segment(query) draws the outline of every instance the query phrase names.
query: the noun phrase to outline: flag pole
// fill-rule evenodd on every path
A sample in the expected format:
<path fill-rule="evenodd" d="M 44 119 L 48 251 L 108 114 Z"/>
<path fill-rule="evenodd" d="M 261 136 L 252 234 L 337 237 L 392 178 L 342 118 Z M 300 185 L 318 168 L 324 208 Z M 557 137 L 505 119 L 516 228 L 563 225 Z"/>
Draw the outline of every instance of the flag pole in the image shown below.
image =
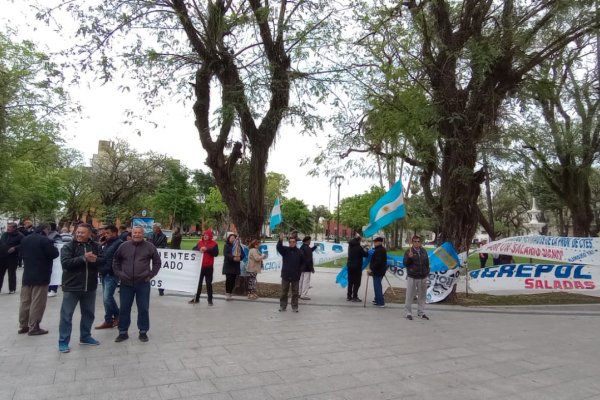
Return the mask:
<path fill-rule="evenodd" d="M 367 280 L 365 288 L 364 301 L 363 308 L 366 308 L 367 296 L 368 290 L 369 278 L 370 276 L 367 272 Z"/>
<path fill-rule="evenodd" d="M 384 275 L 385 278 L 393 295 L 395 296 L 395 293 L 391 284 L 387 276 L 388 275 Z"/>

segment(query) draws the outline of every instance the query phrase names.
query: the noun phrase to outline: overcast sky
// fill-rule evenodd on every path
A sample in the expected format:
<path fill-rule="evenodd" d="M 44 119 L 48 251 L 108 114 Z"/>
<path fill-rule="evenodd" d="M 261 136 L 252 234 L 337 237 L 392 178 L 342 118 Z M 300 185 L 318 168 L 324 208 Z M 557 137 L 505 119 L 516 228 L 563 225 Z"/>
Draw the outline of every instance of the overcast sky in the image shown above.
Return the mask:
<path fill-rule="evenodd" d="M 141 152 L 152 150 L 179 160 L 189 168 L 208 170 L 204 163 L 206 154 L 200 143 L 195 126 L 191 105 L 184 105 L 175 99 L 152 111 L 151 120 L 160 124 L 156 127 L 141 121 L 130 125 L 122 123 L 126 120 L 125 109 L 140 112 L 145 109 L 135 90 L 126 94 L 118 90 L 120 81 L 103 85 L 89 77 L 80 82 L 79 86 L 66 87 L 72 99 L 81 105 L 81 113 L 67 116 L 63 136 L 69 146 L 79 149 L 88 160 L 97 150 L 98 141 L 119 138 L 125 139 Z M 287 197 L 297 197 L 310 206 L 324 205 L 335 209 L 337 198 L 337 190 L 329 185 L 330 179 L 326 177 L 314 178 L 307 176 L 307 167 L 300 167 L 300 161 L 317 153 L 317 146 L 326 146 L 326 132 L 316 132 L 317 138 L 299 135 L 298 129 L 284 124 L 280 129 L 279 138 L 270 153 L 268 171 L 285 174 L 290 182 Z M 64 47 L 68 41 L 63 32 L 55 32 L 35 20 L 26 3 L 0 0 L 0 7 L 3 11 L 0 20 L 2 26 L 9 26 L 18 30 L 17 38 L 32 40 L 43 51 L 50 54 Z M 368 180 L 348 177 L 341 186 L 341 198 L 361 193 L 377 183 L 376 179 Z"/>

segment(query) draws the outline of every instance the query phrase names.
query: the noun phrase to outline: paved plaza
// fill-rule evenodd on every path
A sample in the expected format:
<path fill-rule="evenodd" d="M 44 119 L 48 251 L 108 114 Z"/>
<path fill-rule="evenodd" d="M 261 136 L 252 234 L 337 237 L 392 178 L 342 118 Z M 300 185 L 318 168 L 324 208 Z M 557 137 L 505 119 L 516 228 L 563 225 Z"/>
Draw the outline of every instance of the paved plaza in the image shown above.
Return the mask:
<path fill-rule="evenodd" d="M 443 306 L 428 306 L 429 321 L 404 319 L 400 304 L 380 309 L 345 302 L 345 291 L 333 284 L 336 271 L 319 268 L 313 279 L 312 301 L 301 301 L 300 313 L 278 312 L 277 300 L 268 299 L 252 302 L 243 299 L 227 302 L 217 296 L 214 307 L 208 307 L 204 296 L 196 307 L 186 303 L 190 296 L 167 292 L 164 298 L 152 293 L 150 341 L 144 344 L 138 340 L 134 314 L 129 341 L 114 344 L 117 329 L 92 332 L 102 345 L 94 347 L 78 346 L 79 309 L 74 318 L 71 352 L 63 355 L 57 352 L 58 315 L 62 296 L 50 298 L 42 326 L 51 331 L 48 335 L 36 337 L 17 334 L 18 295 L 0 294 L 0 399 L 24 400 L 61 399 L 121 399 L 125 400 L 212 399 L 303 399 L 307 400 L 342 399 L 354 400 L 409 399 L 600 399 L 600 309 L 598 305 L 573 306 L 470 308 Z M 98 292 L 95 323 L 102 322 L 103 306 Z M 277 276 L 263 274 L 258 281 L 277 281 Z"/>

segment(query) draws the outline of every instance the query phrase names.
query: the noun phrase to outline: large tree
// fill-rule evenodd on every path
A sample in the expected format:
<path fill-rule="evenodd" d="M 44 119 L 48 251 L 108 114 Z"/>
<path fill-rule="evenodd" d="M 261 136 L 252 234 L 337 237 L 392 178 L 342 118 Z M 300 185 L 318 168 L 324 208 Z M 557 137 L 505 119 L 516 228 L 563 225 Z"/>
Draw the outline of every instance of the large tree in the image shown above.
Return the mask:
<path fill-rule="evenodd" d="M 150 2 L 143 0 L 104 0 L 99 7 L 91 8 L 68 1 L 64 2 L 81 20 L 80 34 L 91 40 L 82 47 L 84 66 L 100 65 L 103 78 L 110 79 L 116 67 L 115 52 L 140 79 L 140 84 L 147 89 L 147 100 L 164 89 L 190 94 L 194 101 L 195 124 L 202 144 L 207 153 L 206 163 L 210 169 L 241 235 L 246 238 L 259 236 L 264 217 L 265 169 L 269 152 L 284 117 L 295 115 L 310 123 L 315 123 L 306 113 L 309 105 L 300 103 L 292 104 L 290 98 L 293 81 L 307 76 L 311 69 L 308 64 L 323 65 L 323 60 L 310 56 L 319 39 L 335 37 L 330 30 L 338 27 L 337 17 L 328 9 L 333 2 L 323 0 L 303 1 L 271 1 L 251 0 L 238 2 L 221 0 L 202 2 L 194 0 L 167 0 Z M 248 192 L 236 191 L 234 170 L 246 151 L 249 163 Z M 114 41 L 117 52 L 109 51 Z M 121 33 L 122 40 L 114 40 Z"/>
<path fill-rule="evenodd" d="M 481 217 L 477 203 L 485 171 L 477 165 L 481 143 L 499 134 L 495 128 L 505 102 L 522 83 L 527 80 L 534 69 L 570 44 L 596 31 L 599 26 L 599 16 L 591 7 L 594 3 L 588 0 L 572 1 L 467 0 L 460 2 L 441 0 L 405 1 L 380 1 L 373 7 L 362 1 L 356 2 L 361 11 L 359 18 L 365 30 L 357 42 L 370 60 L 378 59 L 368 55 L 377 53 L 382 63 L 366 64 L 373 77 L 381 76 L 381 72 L 394 75 L 400 81 L 409 79 L 417 82 L 424 90 L 434 111 L 435 120 L 430 127 L 436 134 L 435 143 L 438 149 L 438 155 L 420 163 L 421 182 L 431 209 L 438 212 L 443 240 L 449 240 L 463 250 L 468 246 Z M 435 175 L 439 175 L 439 203 L 435 198 L 427 196 L 427 187 L 431 185 Z M 389 92 L 374 92 L 377 87 L 367 86 L 368 97 L 389 97 Z"/>

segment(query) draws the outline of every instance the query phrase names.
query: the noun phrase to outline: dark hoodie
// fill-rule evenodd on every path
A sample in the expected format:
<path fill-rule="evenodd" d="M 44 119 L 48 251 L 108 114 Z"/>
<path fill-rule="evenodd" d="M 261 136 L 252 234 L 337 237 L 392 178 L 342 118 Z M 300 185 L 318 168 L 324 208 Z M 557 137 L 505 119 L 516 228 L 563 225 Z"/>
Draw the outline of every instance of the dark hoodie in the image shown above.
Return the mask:
<path fill-rule="evenodd" d="M 196 250 L 200 250 L 201 247 L 206 247 L 207 250 L 203 253 L 202 264 L 201 263 L 202 268 L 213 267 L 214 265 L 214 259 L 218 254 L 218 246 L 217 242 L 213 240 L 213 235 L 212 230 L 207 230 L 203 233 L 203 237 L 207 235 L 209 239 L 205 241 L 204 239 L 199 240 L 195 248 Z"/>

